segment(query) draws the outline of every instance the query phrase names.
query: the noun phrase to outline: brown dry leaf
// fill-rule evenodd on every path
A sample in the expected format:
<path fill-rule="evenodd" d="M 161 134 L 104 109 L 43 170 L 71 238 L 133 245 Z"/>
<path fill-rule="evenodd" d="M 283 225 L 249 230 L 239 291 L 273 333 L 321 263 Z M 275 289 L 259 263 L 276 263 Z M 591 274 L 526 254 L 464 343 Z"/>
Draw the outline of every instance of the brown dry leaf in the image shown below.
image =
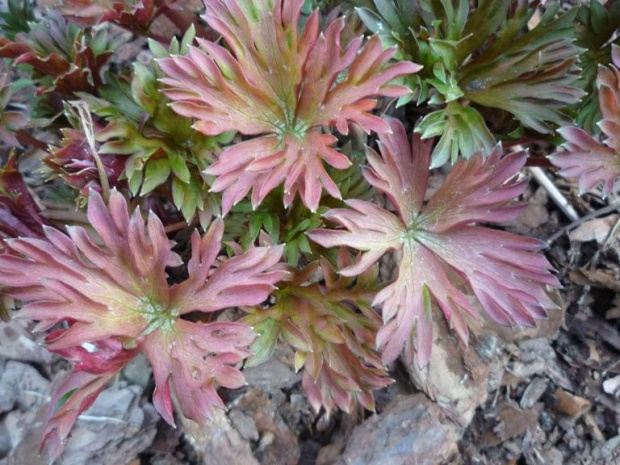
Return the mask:
<path fill-rule="evenodd" d="M 598 441 L 604 441 L 605 437 L 604 435 L 598 426 L 596 420 L 591 413 L 587 413 L 584 418 L 585 418 L 585 423 L 588 427 L 593 437 Z"/>
<path fill-rule="evenodd" d="M 606 312 L 606 319 L 613 319 L 620 318 L 620 295 L 616 295 L 613 300 L 613 307 Z"/>
<path fill-rule="evenodd" d="M 584 223 L 569 234 L 570 241 L 583 242 L 595 241 L 600 244 L 603 244 L 609 235 L 610 232 L 620 217 L 620 215 L 612 215 L 602 218 L 593 219 Z"/>
<path fill-rule="evenodd" d="M 584 341 L 588 347 L 589 351 L 588 362 L 594 362 L 599 363 L 600 361 L 600 355 L 596 347 L 596 343 L 594 340 L 588 339 L 586 340 L 584 340 Z"/>
<path fill-rule="evenodd" d="M 611 271 L 599 269 L 593 270 L 582 269 L 569 272 L 569 277 L 574 283 L 582 285 L 590 285 L 599 288 L 609 289 L 615 292 L 620 292 L 620 279 L 618 276 L 614 276 Z"/>
<path fill-rule="evenodd" d="M 586 399 L 572 394 L 558 387 L 555 392 L 555 402 L 554 407 L 557 411 L 577 418 L 581 416 L 589 410 L 592 404 Z"/>
<path fill-rule="evenodd" d="M 495 446 L 511 438 L 525 433 L 529 428 L 537 423 L 539 414 L 536 410 L 532 409 L 523 410 L 515 403 L 511 401 L 506 401 L 498 407 L 499 418 L 502 421 L 491 430 L 487 432 L 484 439 L 485 447 Z"/>

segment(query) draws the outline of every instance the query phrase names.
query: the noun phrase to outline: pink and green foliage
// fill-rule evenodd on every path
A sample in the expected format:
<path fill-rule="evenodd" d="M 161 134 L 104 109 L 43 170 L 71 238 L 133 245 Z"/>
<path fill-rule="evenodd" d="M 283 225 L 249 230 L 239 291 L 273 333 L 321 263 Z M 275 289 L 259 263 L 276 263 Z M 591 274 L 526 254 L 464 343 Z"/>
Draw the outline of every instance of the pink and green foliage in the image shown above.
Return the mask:
<path fill-rule="evenodd" d="M 192 256 L 188 264 L 189 278 L 180 283 L 168 286 L 165 267 L 181 265 L 179 257 L 171 251 L 171 244 L 158 217 L 150 213 L 146 226 L 138 209 L 129 216 L 127 203 L 120 193 L 112 191 L 108 208 L 98 193 L 92 191 L 89 198 L 88 218 L 99 238 L 80 227 L 68 227 L 68 235 L 49 227 L 45 228 L 45 238 L 25 238 L 6 240 L 14 255 L 0 255 L 0 284 L 8 287 L 7 294 L 26 303 L 17 316 L 39 321 L 38 330 L 57 328 L 59 323 L 66 323 L 68 327 L 52 332 L 47 339 L 47 348 L 71 360 L 76 368 L 55 396 L 57 402 L 51 408 L 45 432 L 53 453 L 61 451 L 76 416 L 90 404 L 109 379 L 123 367 L 137 352 L 144 350 L 153 367 L 156 383 L 153 402 L 167 422 L 173 424 L 171 389 L 174 393 L 182 415 L 203 423 L 214 407 L 224 407 L 215 390 L 218 385 L 234 388 L 242 386 L 245 380 L 235 366 L 250 354 L 247 348 L 254 338 L 253 330 L 243 323 L 212 323 L 186 320 L 181 317 L 190 313 L 206 314 L 229 307 L 260 304 L 287 273 L 276 266 L 282 254 L 282 246 L 253 247 L 240 256 L 218 260 L 223 230 L 222 220 L 216 221 L 202 238 L 196 231 L 192 237 Z M 86 350 L 82 344 L 94 344 L 94 351 Z"/>
<path fill-rule="evenodd" d="M 55 176 L 60 177 L 69 186 L 79 191 L 86 198 L 90 189 L 101 191 L 99 175 L 94 157 L 88 144 L 86 136 L 82 131 L 72 128 L 63 128 L 62 133 L 63 137 L 60 148 L 53 149 L 43 161 L 55 172 Z M 120 179 L 125 167 L 125 158 L 116 154 L 100 153 L 99 156 L 104 167 L 110 186 L 121 187 Z"/>
<path fill-rule="evenodd" d="M 545 293 L 545 285 L 558 286 L 558 281 L 550 272 L 551 266 L 542 254 L 537 253 L 543 245 L 537 240 L 479 226 L 478 222 L 497 223 L 514 220 L 522 209 L 507 203 L 522 193 L 526 184 L 514 178 L 524 164 L 526 156 L 522 151 L 502 157 L 501 147 L 496 147 L 485 160 L 480 153 L 469 160 L 457 163 L 439 190 L 433 194 L 427 204 L 423 204 L 429 173 L 430 144 L 422 142 L 416 135 L 410 148 L 403 124 L 390 118 L 391 133 L 380 136 L 381 156 L 371 150 L 367 155 L 370 167 L 365 173 L 368 181 L 387 196 L 396 209 L 396 214 L 370 202 L 355 199 L 347 200 L 348 209 L 334 209 L 325 214 L 326 218 L 344 227 L 340 230 L 316 230 L 309 233 L 310 238 L 325 247 L 347 246 L 364 252 L 356 263 L 339 271 L 343 276 L 354 276 L 363 272 L 389 251 L 398 251 L 402 256 L 396 280 L 377 294 L 372 304 L 382 307 L 384 325 L 377 335 L 377 344 L 383 351 L 383 361 L 393 361 L 405 346 L 406 359 L 412 362 L 414 355 L 419 366 L 424 366 L 429 362 L 433 339 L 432 311 L 435 306 L 440 308 L 448 322 L 462 341 L 468 341 L 468 319 L 478 319 L 479 315 L 467 296 L 471 292 L 488 315 L 499 324 L 530 326 L 556 306 Z"/>
<path fill-rule="evenodd" d="M 31 23 L 29 33 L 19 32 L 13 40 L 0 36 L 0 57 L 13 59 L 15 64 L 26 64 L 33 67 L 37 77 L 51 77 L 52 83 L 45 81 L 39 92 L 56 90 L 64 95 L 71 95 L 75 92 L 84 91 L 95 93 L 102 82 L 101 74 L 102 68 L 111 57 L 113 45 L 108 39 L 106 31 L 101 31 L 92 35 L 86 35 L 84 31 L 69 23 L 59 13 L 50 13 L 47 17 L 36 23 Z"/>
<path fill-rule="evenodd" d="M 245 309 L 251 314 L 242 320 L 256 329 L 259 336 L 251 348 L 255 354 L 246 364 L 256 365 L 265 361 L 271 356 L 279 340 L 285 341 L 295 349 L 295 370 L 303 369 L 302 387 L 317 414 L 322 406 L 329 415 L 335 406 L 350 413 L 358 403 L 370 410 L 374 410 L 375 405 L 372 392 L 392 383 L 374 349 L 374 341 L 382 320 L 370 307 L 370 301 L 375 294 L 377 268 L 370 268 L 360 276 L 354 286 L 354 278 L 337 275 L 328 261 L 323 257 L 319 262 L 314 262 L 294 274 L 292 281 L 280 283 L 279 290 L 274 293 L 275 304 L 266 310 L 258 307 Z M 341 268 L 350 264 L 348 252 L 342 249 L 338 256 L 338 264 Z M 324 284 L 317 282 L 317 272 L 322 278 Z"/>
<path fill-rule="evenodd" d="M 0 253 L 4 252 L 2 237 L 28 237 L 39 238 L 43 237 L 43 228 L 45 221 L 40 215 L 39 209 L 31 194 L 25 181 L 17 166 L 17 158 L 12 154 L 4 167 L 0 171 Z"/>
<path fill-rule="evenodd" d="M 320 34 L 318 10 L 309 17 L 302 29 L 298 27 L 303 0 L 205 0 L 207 13 L 204 18 L 213 29 L 220 33 L 230 50 L 210 41 L 198 39 L 199 47 L 191 47 L 187 55 L 160 60 L 160 66 L 167 75 L 163 82 L 170 86 L 164 93 L 173 101 L 172 108 L 181 115 L 196 118 L 195 128 L 207 135 L 217 135 L 227 131 L 237 131 L 246 136 L 258 136 L 229 147 L 206 172 L 217 177 L 211 189 L 223 193 L 223 212 L 226 213 L 252 190 L 252 203 L 257 206 L 274 187 L 284 184 L 284 203 L 289 206 L 297 192 L 310 210 L 317 210 L 323 188 L 332 196 L 340 198 L 340 191 L 325 169 L 324 162 L 337 169 L 346 169 L 350 164 L 349 158 L 332 148 L 337 138 L 322 131 L 320 127 L 333 128 L 346 135 L 350 121 L 359 125 L 366 131 L 385 132 L 390 130 L 383 119 L 370 113 L 376 106 L 375 96 L 399 97 L 409 92 L 406 87 L 388 84 L 395 78 L 418 71 L 421 67 L 410 62 L 388 63 L 395 53 L 395 49 L 382 50 L 379 38 L 374 36 L 362 47 L 362 37 L 351 41 L 343 50 L 339 38 L 345 25 L 344 18 L 336 19 Z"/>
<path fill-rule="evenodd" d="M 0 63 L 0 140 L 10 146 L 17 147 L 21 146 L 15 134 L 15 132 L 27 126 L 28 122 L 28 117 L 21 112 L 9 110 L 7 108 L 13 95 L 10 72 L 4 63 Z"/>
<path fill-rule="evenodd" d="M 620 47 L 613 44 L 612 51 L 613 64 L 608 67 L 600 66 L 596 83 L 599 97 L 599 104 L 602 115 L 602 119 L 598 124 L 601 131 L 600 142 L 578 127 L 564 127 L 558 130 L 563 138 L 567 141 L 562 152 L 557 153 L 549 158 L 554 165 L 560 168 L 559 174 L 571 178 L 578 178 L 578 185 L 580 193 L 589 192 L 602 183 L 602 194 L 604 198 L 612 191 L 620 175 Z"/>
<path fill-rule="evenodd" d="M 158 10 L 154 0 L 63 0 L 58 10 L 73 22 L 81 26 L 92 26 L 104 22 L 115 22 L 130 29 L 141 31 L 147 31 Z"/>

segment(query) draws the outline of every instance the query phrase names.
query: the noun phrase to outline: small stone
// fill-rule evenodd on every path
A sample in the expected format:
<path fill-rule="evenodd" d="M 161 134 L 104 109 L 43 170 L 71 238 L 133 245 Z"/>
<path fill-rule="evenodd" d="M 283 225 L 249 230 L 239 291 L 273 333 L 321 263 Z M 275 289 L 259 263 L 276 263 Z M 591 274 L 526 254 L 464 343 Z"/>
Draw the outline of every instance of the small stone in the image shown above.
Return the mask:
<path fill-rule="evenodd" d="M 15 361 L 10 361 L 5 364 L 0 377 L 0 413 L 11 411 L 16 405 L 23 410 L 28 410 L 36 406 L 46 403 L 48 399 L 49 381 L 42 376 L 35 368 L 30 365 Z"/>
<path fill-rule="evenodd" d="M 433 465 L 450 461 L 458 453 L 457 438 L 458 440 L 457 427 L 446 419 L 438 406 L 421 393 L 413 396 L 399 396 L 379 415 L 373 415 L 354 430 L 337 465 L 410 465 Z"/>
<path fill-rule="evenodd" d="M 122 372 L 123 378 L 131 383 L 141 387 L 143 389 L 147 388 L 152 373 L 152 369 L 150 364 L 143 353 L 141 353 L 129 362 Z"/>
<path fill-rule="evenodd" d="M 41 363 L 46 364 L 51 362 L 52 356 L 31 333 L 28 329 L 28 323 L 23 320 L 14 319 L 9 322 L 0 322 L 0 358 L 4 358 L 17 361 Z"/>
<path fill-rule="evenodd" d="M 555 423 L 553 415 L 549 412 L 547 411 L 543 411 L 540 415 L 539 419 L 539 423 L 542 430 L 546 432 L 549 432 L 553 430 L 555 426 Z"/>
<path fill-rule="evenodd" d="M 612 395 L 615 395 L 619 393 L 620 389 L 620 375 L 610 378 L 604 381 L 602 386 L 605 393 Z"/>
<path fill-rule="evenodd" d="M 535 403 L 537 402 L 547 389 L 548 381 L 543 378 L 538 377 L 533 380 L 530 383 L 526 388 L 521 398 L 520 403 L 520 407 L 524 409 L 528 409 L 534 406 Z"/>
<path fill-rule="evenodd" d="M 255 441 L 259 439 L 259 433 L 257 429 L 256 424 L 252 418 L 244 413 L 238 410 L 232 410 L 229 415 L 232 424 L 239 433 L 244 439 L 249 440 Z"/>

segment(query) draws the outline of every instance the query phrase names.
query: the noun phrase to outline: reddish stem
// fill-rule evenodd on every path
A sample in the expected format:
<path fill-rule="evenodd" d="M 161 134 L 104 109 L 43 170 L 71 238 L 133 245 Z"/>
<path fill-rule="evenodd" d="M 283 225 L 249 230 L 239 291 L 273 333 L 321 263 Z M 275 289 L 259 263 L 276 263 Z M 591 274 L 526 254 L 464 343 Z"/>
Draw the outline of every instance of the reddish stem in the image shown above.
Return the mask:
<path fill-rule="evenodd" d="M 546 158 L 534 157 L 528 157 L 524 166 L 531 167 L 553 168 L 553 164 Z"/>
<path fill-rule="evenodd" d="M 34 147 L 47 152 L 49 151 L 48 144 L 36 138 L 23 129 L 19 129 L 15 134 L 18 140 L 21 144 Z"/>

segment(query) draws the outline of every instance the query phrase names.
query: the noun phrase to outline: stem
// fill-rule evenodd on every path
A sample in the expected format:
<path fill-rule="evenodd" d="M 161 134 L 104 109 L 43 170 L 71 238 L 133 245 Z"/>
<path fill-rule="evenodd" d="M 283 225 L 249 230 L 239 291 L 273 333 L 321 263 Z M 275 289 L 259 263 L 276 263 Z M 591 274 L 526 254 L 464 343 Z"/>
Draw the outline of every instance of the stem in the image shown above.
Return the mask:
<path fill-rule="evenodd" d="M 188 224 L 188 222 L 186 221 L 178 221 L 180 222 L 173 223 L 165 227 L 165 231 L 167 234 L 181 230 L 185 228 L 191 227 L 194 223 L 194 222 Z"/>
<path fill-rule="evenodd" d="M 549 168 L 553 168 L 553 166 L 551 162 L 546 158 L 532 157 L 528 156 L 525 165 L 527 167 L 536 167 Z"/>
<path fill-rule="evenodd" d="M 562 194 L 548 177 L 542 168 L 536 167 L 527 168 L 538 183 L 541 186 L 546 190 L 553 201 L 571 221 L 579 221 L 579 215 L 575 209 Z"/>
<path fill-rule="evenodd" d="M 105 168 L 97 150 L 94 132 L 94 125 L 88 104 L 84 101 L 71 101 L 70 104 L 76 109 L 92 156 L 95 161 L 102 189 L 102 196 L 106 203 L 108 202 L 110 195 L 110 186 L 107 174 Z"/>
<path fill-rule="evenodd" d="M 23 129 L 19 129 L 15 134 L 19 142 L 25 145 L 31 146 L 41 150 L 47 152 L 49 151 L 48 144 L 36 138 Z"/>

